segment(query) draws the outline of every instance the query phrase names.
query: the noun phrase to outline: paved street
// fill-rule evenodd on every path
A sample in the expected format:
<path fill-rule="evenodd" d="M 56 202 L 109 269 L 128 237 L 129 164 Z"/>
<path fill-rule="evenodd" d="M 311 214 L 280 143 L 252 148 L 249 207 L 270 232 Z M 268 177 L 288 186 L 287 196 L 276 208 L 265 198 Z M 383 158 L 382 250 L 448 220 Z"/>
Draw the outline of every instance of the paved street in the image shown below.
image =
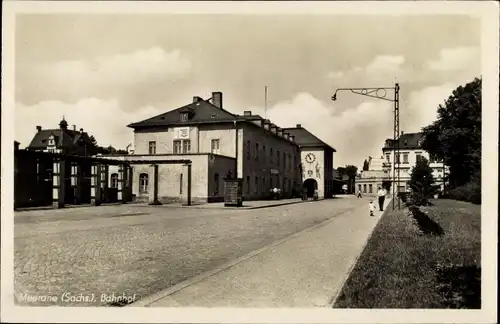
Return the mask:
<path fill-rule="evenodd" d="M 15 291 L 21 305 L 51 305 L 96 306 L 113 304 L 113 295 L 140 299 L 207 271 L 218 267 L 228 262 L 323 221 L 355 209 L 367 204 L 368 199 L 341 198 L 316 202 L 250 210 L 238 210 L 171 208 L 130 205 L 19 212 L 15 214 Z M 47 301 L 48 296 L 53 296 L 52 301 Z"/>

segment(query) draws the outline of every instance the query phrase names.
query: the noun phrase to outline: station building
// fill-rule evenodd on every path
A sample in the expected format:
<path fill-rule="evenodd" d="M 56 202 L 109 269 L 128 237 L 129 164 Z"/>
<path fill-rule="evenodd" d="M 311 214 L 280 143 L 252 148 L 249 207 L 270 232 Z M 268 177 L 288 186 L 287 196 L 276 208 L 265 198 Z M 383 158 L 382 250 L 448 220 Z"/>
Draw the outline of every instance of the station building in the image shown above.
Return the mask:
<path fill-rule="evenodd" d="M 132 193 L 135 200 L 151 202 L 155 199 L 163 203 L 185 201 L 189 195 L 193 202 L 207 202 L 224 201 L 224 181 L 225 177 L 242 179 L 244 201 L 270 198 L 272 188 L 280 188 L 282 198 L 299 197 L 303 187 L 309 188 L 307 193 L 312 195 L 313 190 L 318 189 L 319 197 L 331 197 L 333 186 L 333 154 L 335 150 L 298 124 L 296 128 L 281 128 L 270 121 L 249 111 L 245 111 L 242 115 L 234 114 L 223 108 L 223 96 L 221 92 L 213 92 L 211 98 L 203 99 L 197 96 L 187 105 L 147 119 L 127 125 L 134 130 L 134 154 L 119 156 L 109 156 L 109 158 L 126 160 L 132 167 Z M 117 184 L 120 176 L 117 170 L 110 166 L 109 173 L 109 182 L 112 187 Z M 187 160 L 191 163 L 175 163 Z"/>

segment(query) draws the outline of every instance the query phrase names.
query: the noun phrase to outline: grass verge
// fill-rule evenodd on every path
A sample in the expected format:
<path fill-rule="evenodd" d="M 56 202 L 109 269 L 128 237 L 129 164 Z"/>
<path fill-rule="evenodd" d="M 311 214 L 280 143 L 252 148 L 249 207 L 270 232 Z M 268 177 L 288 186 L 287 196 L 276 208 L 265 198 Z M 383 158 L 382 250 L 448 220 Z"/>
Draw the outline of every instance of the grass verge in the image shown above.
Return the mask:
<path fill-rule="evenodd" d="M 335 308 L 462 308 L 477 309 L 481 307 L 480 280 L 481 253 L 480 206 L 458 201 L 441 199 L 433 201 L 433 206 L 420 208 L 421 214 L 413 215 L 407 208 L 386 212 L 375 229 L 371 237 L 333 306 Z"/>

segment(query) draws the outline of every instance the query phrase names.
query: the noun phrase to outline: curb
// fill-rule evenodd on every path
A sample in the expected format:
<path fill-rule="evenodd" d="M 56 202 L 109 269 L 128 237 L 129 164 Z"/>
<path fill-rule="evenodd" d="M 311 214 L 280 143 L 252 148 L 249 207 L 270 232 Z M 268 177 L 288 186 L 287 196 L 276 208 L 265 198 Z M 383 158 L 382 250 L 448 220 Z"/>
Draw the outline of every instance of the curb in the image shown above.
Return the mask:
<path fill-rule="evenodd" d="M 389 199 L 385 207 L 383 212 L 380 216 L 373 229 L 369 235 L 367 239 L 363 245 L 361 252 L 355 259 L 348 271 L 345 279 L 336 295 L 331 299 L 328 305 L 330 309 L 333 309 L 335 303 L 342 292 L 347 282 L 361 255 L 364 251 L 368 242 L 369 242 L 372 236 L 375 229 L 378 225 L 383 216 L 385 215 L 388 209 L 387 208 L 390 204 L 392 201 L 392 199 Z"/>
<path fill-rule="evenodd" d="M 144 298 L 130 304 L 123 306 L 126 307 L 147 307 L 152 304 L 175 293 L 215 275 L 247 260 L 273 247 L 278 246 L 305 233 L 309 232 L 327 225 L 339 216 L 352 212 L 352 208 L 344 212 L 331 217 L 319 223 L 271 243 L 259 249 L 250 252 L 238 258 L 213 269 L 201 273 L 160 291 L 152 294 Z"/>

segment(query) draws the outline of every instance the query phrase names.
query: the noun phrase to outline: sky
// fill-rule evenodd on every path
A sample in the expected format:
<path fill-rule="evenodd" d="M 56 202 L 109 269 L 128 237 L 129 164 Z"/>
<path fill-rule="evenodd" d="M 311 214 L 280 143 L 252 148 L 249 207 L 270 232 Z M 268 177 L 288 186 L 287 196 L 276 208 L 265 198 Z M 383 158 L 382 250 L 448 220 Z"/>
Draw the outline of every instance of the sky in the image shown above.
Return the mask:
<path fill-rule="evenodd" d="M 334 156 L 334 167 L 353 164 L 359 167 L 368 156 L 379 157 L 385 139 L 393 137 L 393 103 L 344 92 L 339 93 L 335 102 L 330 99 L 336 88 L 365 87 L 392 87 L 396 81 L 400 86 L 400 129 L 405 132 L 417 132 L 435 120 L 437 107 L 445 101 L 456 87 L 481 76 L 480 20 L 462 15 L 367 16 L 345 15 L 282 15 L 92 14 L 24 14 L 16 16 L 15 55 L 15 138 L 25 148 L 35 134 L 37 125 L 47 128 L 56 128 L 63 115 L 70 125 L 82 128 L 97 139 L 99 145 L 123 148 L 133 141 L 133 130 L 125 126 L 190 103 L 193 96 L 210 97 L 212 91 L 223 91 L 223 107 L 231 112 L 242 114 L 246 109 L 264 116 L 280 127 L 292 127 L 299 123 L 337 150 Z M 268 89 L 267 111 L 265 107 L 265 85 Z"/>

